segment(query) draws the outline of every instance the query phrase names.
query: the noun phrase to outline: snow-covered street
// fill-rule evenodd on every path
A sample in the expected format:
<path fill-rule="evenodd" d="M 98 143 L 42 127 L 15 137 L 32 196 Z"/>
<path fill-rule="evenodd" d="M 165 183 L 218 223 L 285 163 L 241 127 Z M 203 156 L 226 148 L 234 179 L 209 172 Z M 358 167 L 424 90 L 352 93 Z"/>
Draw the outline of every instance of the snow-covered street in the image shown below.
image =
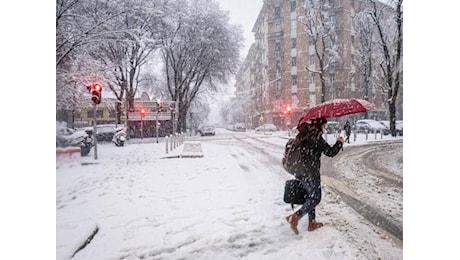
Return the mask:
<path fill-rule="evenodd" d="M 371 223 L 349 206 L 323 182 L 323 200 L 317 208 L 317 218 L 325 223 L 325 227 L 310 233 L 306 229 L 306 219 L 299 222 L 300 236 L 294 235 L 284 219 L 291 211 L 290 205 L 283 202 L 284 182 L 292 177 L 282 169 L 280 162 L 288 136 L 284 131 L 269 135 L 257 134 L 253 132 L 239 133 L 218 129 L 215 137 L 192 137 L 201 143 L 204 158 L 177 158 L 165 159 L 165 143 L 129 143 L 124 147 L 116 147 L 111 143 L 98 144 L 98 159 L 94 160 L 92 151 L 90 155 L 82 158 L 84 165 L 70 168 L 58 168 L 56 172 L 56 259 L 283 259 L 403 259 L 402 242 Z M 393 167 L 402 178 L 402 160 L 392 159 L 387 159 L 400 164 Z M 401 140 L 402 137 L 383 136 L 383 141 L 380 137 L 375 142 L 381 142 L 391 138 Z M 349 147 L 372 142 L 359 139 Z M 402 221 L 402 206 L 394 216 Z M 369 201 L 376 207 L 384 207 L 388 204 Z M 180 152 L 183 144 L 172 151 L 169 155 Z M 353 168 L 342 167 L 344 175 Z M 347 144 L 341 153 L 347 153 Z M 327 141 L 333 141 L 332 135 Z M 398 156 L 402 156 L 402 147 Z"/>

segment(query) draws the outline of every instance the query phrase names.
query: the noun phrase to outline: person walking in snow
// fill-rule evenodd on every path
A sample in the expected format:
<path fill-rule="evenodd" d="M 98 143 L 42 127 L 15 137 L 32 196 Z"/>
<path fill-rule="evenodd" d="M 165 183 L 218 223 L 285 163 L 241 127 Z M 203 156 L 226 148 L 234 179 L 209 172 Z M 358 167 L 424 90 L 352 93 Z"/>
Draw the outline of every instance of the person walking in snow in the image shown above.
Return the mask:
<path fill-rule="evenodd" d="M 320 160 L 322 153 L 329 157 L 333 157 L 338 154 L 343 145 L 344 140 L 342 136 L 338 136 L 336 143 L 331 147 L 322 136 L 322 134 L 325 128 L 327 121 L 324 117 L 320 118 L 311 120 L 311 122 L 305 122 L 298 126 L 299 134 L 303 139 L 301 153 L 303 160 L 304 171 L 300 173 L 296 173 L 295 178 L 301 182 L 308 195 L 306 202 L 294 213 L 286 217 L 286 219 L 295 234 L 299 234 L 298 228 L 297 228 L 299 220 L 304 216 L 308 214 L 309 219 L 307 231 L 312 231 L 324 225 L 322 223 L 316 221 L 316 214 L 315 209 L 321 200 L 321 195 Z"/>
<path fill-rule="evenodd" d="M 351 126 L 349 120 L 347 120 L 345 125 L 344 128 L 346 136 L 345 141 L 348 143 L 350 143 L 349 139 L 351 134 Z"/>

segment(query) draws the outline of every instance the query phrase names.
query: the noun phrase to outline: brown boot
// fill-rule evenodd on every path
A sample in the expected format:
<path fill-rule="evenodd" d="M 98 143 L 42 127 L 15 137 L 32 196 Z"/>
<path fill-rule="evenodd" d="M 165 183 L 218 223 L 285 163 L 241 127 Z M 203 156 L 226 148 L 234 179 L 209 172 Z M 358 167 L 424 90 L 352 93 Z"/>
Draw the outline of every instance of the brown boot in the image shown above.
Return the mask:
<path fill-rule="evenodd" d="M 286 218 L 287 222 L 290 224 L 291 228 L 296 235 L 300 234 L 297 228 L 298 223 L 299 219 L 299 215 L 297 213 L 293 213 L 293 214 L 287 217 Z"/>
<path fill-rule="evenodd" d="M 321 222 L 317 222 L 314 220 L 309 220 L 308 231 L 312 231 L 323 226 L 323 223 Z"/>

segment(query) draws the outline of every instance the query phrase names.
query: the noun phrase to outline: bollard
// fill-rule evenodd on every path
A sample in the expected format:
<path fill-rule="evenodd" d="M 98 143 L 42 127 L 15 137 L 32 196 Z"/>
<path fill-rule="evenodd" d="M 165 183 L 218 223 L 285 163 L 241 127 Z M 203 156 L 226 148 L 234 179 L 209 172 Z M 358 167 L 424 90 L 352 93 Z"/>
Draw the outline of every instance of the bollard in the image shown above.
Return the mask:
<path fill-rule="evenodd" d="M 354 138 L 354 142 L 356 142 L 356 135 L 357 137 L 356 129 L 354 129 L 353 132 Z"/>
<path fill-rule="evenodd" d="M 172 152 L 173 148 L 173 135 L 170 135 L 170 149 Z"/>
<path fill-rule="evenodd" d="M 368 132 L 370 131 L 366 130 L 365 131 L 365 139 L 367 142 L 368 138 Z"/>
<path fill-rule="evenodd" d="M 377 139 L 377 129 L 374 129 L 375 139 L 376 141 Z"/>
<path fill-rule="evenodd" d="M 165 136 L 165 146 L 166 154 L 168 154 L 168 136 Z"/>
<path fill-rule="evenodd" d="M 383 128 L 382 130 L 381 128 L 380 133 L 381 141 L 383 138 Z"/>

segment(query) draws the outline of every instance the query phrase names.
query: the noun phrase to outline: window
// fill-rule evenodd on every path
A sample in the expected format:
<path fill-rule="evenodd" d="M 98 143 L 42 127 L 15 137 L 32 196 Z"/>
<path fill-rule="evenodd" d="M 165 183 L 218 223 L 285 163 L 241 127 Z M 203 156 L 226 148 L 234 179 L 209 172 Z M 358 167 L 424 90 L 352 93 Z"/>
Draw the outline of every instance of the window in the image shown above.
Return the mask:
<path fill-rule="evenodd" d="M 296 20 L 291 20 L 291 31 L 296 31 Z"/>
<path fill-rule="evenodd" d="M 277 80 L 276 83 L 275 87 L 276 85 L 276 91 L 280 93 L 281 93 L 282 88 L 281 83 L 281 81 L 279 80 Z"/>
<path fill-rule="evenodd" d="M 291 6 L 290 4 L 291 10 L 291 12 L 295 12 L 296 8 L 296 1 L 295 0 L 290 2 Z"/>
<path fill-rule="evenodd" d="M 353 35 L 351 35 L 351 41 L 354 46 L 355 43 L 355 36 Z"/>
<path fill-rule="evenodd" d="M 311 55 L 309 55 L 309 63 L 310 65 L 314 65 L 315 63 L 315 55 L 313 54 Z"/>
<path fill-rule="evenodd" d="M 291 47 L 292 49 L 296 48 L 296 38 L 291 38 Z"/>
<path fill-rule="evenodd" d="M 335 73 L 330 73 L 330 83 L 331 87 L 334 87 L 335 77 Z"/>
<path fill-rule="evenodd" d="M 312 72 L 311 71 L 310 76 L 311 83 L 314 83 L 315 81 L 315 76 L 316 74 Z"/>
<path fill-rule="evenodd" d="M 280 18 L 281 16 L 281 11 L 280 7 L 275 7 L 274 14 L 275 12 L 275 18 Z"/>
<path fill-rule="evenodd" d="M 297 85 L 297 75 L 291 75 L 292 85 Z"/>
<path fill-rule="evenodd" d="M 297 65 L 296 61 L 296 57 L 291 57 L 291 66 L 296 66 Z"/>

